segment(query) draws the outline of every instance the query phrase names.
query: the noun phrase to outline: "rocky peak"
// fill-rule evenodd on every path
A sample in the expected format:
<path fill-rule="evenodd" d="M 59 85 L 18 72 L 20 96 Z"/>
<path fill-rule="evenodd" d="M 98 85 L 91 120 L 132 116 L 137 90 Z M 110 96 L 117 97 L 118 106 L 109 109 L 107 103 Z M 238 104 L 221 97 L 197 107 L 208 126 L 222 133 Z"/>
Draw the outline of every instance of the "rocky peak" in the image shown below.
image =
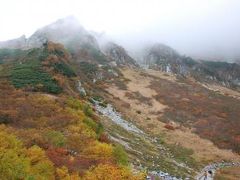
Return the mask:
<path fill-rule="evenodd" d="M 163 44 L 158 43 L 156 44 L 155 44 L 145 48 L 143 58 L 145 64 L 151 68 L 157 69 L 166 72 L 171 72 L 177 74 L 186 74 L 187 72 L 187 68 L 185 65 L 182 61 L 182 56 L 179 55 L 177 51 L 168 46 Z"/>
<path fill-rule="evenodd" d="M 177 62 L 178 59 L 179 61 L 179 56 L 180 56 L 175 50 L 168 46 L 163 44 L 158 44 L 160 43 L 147 47 L 145 50 L 145 54 L 144 59 L 147 64 L 165 64 L 171 62 Z"/>
<path fill-rule="evenodd" d="M 34 34 L 27 39 L 24 35 L 19 38 L 3 42 L 0 42 L 0 48 L 30 49 L 32 48 L 41 47 L 45 42 L 50 41 L 63 44 L 65 47 L 74 51 L 80 49 L 84 46 L 91 47 L 96 49 L 100 49 L 99 48 L 98 44 L 94 36 L 92 36 L 89 32 L 84 29 L 76 18 L 72 16 L 71 16 L 58 20 L 55 22 L 37 30 Z"/>
<path fill-rule="evenodd" d="M 122 65 L 134 67 L 137 67 L 138 65 L 134 59 L 130 56 L 128 54 L 124 48 L 112 42 L 107 42 L 102 48 L 102 49 L 106 56 L 107 56 L 114 62 L 112 63 L 116 63 L 116 65 Z"/>
<path fill-rule="evenodd" d="M 240 65 L 237 63 L 220 62 L 212 61 L 198 61 L 191 58 L 183 56 L 179 54 L 173 49 L 167 45 L 159 44 L 155 44 L 145 49 L 144 56 L 144 61 L 146 65 L 150 68 L 158 70 L 169 73 L 173 73 L 177 75 L 190 76 L 194 78 L 199 81 L 209 83 L 216 83 L 224 86 L 233 88 L 238 89 L 240 86 Z"/>
<path fill-rule="evenodd" d="M 30 47 L 38 47 L 40 46 L 47 41 L 47 40 L 64 44 L 64 46 L 71 48 L 76 47 L 74 48 L 81 47 L 87 45 L 98 49 L 98 45 L 97 42 L 93 36 L 92 36 L 84 29 L 76 18 L 72 16 L 63 19 L 57 20 L 57 21 L 38 30 L 28 39 L 27 46 Z"/>
<path fill-rule="evenodd" d="M 176 50 L 175 50 L 169 46 L 159 43 L 155 44 L 150 47 L 149 46 L 149 50 L 148 53 L 150 54 L 154 54 L 164 58 L 173 58 L 179 56 L 179 55 Z"/>

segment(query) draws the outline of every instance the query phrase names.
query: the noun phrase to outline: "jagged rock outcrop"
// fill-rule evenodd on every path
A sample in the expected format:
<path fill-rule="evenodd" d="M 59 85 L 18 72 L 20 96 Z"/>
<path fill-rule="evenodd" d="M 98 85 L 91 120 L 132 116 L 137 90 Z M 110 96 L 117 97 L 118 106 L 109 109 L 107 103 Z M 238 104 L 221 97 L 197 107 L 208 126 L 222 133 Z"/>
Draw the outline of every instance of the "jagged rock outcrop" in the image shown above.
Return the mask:
<path fill-rule="evenodd" d="M 117 65 L 122 65 L 132 67 L 138 67 L 138 65 L 136 61 L 130 56 L 128 54 L 124 48 L 112 42 L 109 42 L 103 46 L 102 49 L 102 50 L 106 56 L 107 56 L 111 59 L 111 63 Z"/>
<path fill-rule="evenodd" d="M 83 28 L 80 24 L 77 19 L 72 16 L 65 18 L 57 21 L 42 28 L 38 30 L 32 35 L 27 39 L 24 35 L 19 38 L 3 42 L 0 42 L 0 48 L 8 48 L 29 49 L 39 47 L 41 47 L 46 41 L 50 41 L 63 44 L 66 48 L 73 50 L 73 51 L 84 47 L 91 47 L 97 49 L 99 49 L 98 43 L 97 43 L 96 39 Z"/>
<path fill-rule="evenodd" d="M 187 75 L 189 72 L 188 67 L 185 63 L 184 60 L 186 57 L 181 56 L 179 53 L 170 47 L 166 45 L 162 44 L 153 44 L 155 45 L 145 48 L 144 53 L 143 51 L 144 55 L 143 60 L 145 64 L 151 68 L 160 70 L 165 72 L 179 74 L 183 75 Z"/>
<path fill-rule="evenodd" d="M 94 35 L 83 28 L 75 17 L 71 16 L 70 17 L 64 18 L 37 30 L 36 32 L 27 39 L 25 36 L 20 37 L 20 38 L 4 42 L 0 42 L 0 48 L 28 49 L 41 47 L 44 44 L 49 41 L 63 44 L 66 49 L 71 53 L 74 60 L 78 62 L 85 61 L 92 63 L 98 64 L 115 66 L 116 65 L 122 65 L 136 67 L 138 66 L 134 59 L 128 55 L 124 48 L 114 43 L 107 43 L 105 47 L 102 49 L 100 49 L 98 41 Z M 101 51 L 102 50 L 104 51 L 104 53 Z"/>
<path fill-rule="evenodd" d="M 155 44 L 145 49 L 144 53 L 144 57 L 143 57 L 145 65 L 146 65 L 150 68 L 160 70 L 164 72 L 177 74 L 178 75 L 195 77 L 194 78 L 199 81 L 209 83 L 216 83 L 228 87 L 240 89 L 240 65 L 236 63 L 221 62 L 209 61 L 198 61 L 188 57 L 180 55 L 179 53 L 170 47 L 163 44 Z"/>
<path fill-rule="evenodd" d="M 89 32 L 82 27 L 76 18 L 71 16 L 60 20 L 59 20 L 36 31 L 33 35 L 28 38 L 22 36 L 19 38 L 3 42 L 0 42 L 0 48 L 21 49 L 29 49 L 43 46 L 45 43 L 50 41 L 63 44 L 66 49 L 70 52 L 72 59 L 76 62 L 86 62 L 97 65 L 114 67 L 115 66 L 119 66 L 138 67 L 138 65 L 134 59 L 130 56 L 124 48 L 112 42 L 90 32 Z M 141 58 L 147 67 L 165 72 L 183 76 L 190 76 L 199 81 L 203 81 L 209 83 L 213 82 L 218 83 L 224 86 L 238 88 L 240 87 L 240 66 L 239 62 L 235 63 L 204 61 L 197 61 L 189 57 L 183 56 L 169 46 L 162 44 L 154 44 L 144 49 L 141 53 Z M 104 43 L 99 41 L 104 39 Z"/>
<path fill-rule="evenodd" d="M 192 76 L 193 76 L 197 79 L 203 79 L 204 81 L 211 82 L 215 82 L 227 87 L 239 88 L 240 86 L 240 65 L 235 63 L 222 62 L 206 61 L 201 61 L 200 63 L 196 64 L 192 70 Z"/>
<path fill-rule="evenodd" d="M 27 47 L 31 48 L 32 47 L 38 47 L 42 45 L 46 40 L 55 42 L 63 44 L 65 47 L 70 48 L 79 48 L 85 46 L 90 46 L 99 49 L 98 44 L 95 38 L 88 33 L 80 24 L 77 19 L 71 16 L 66 18 L 57 21 L 38 30 L 28 39 L 27 43 Z"/>
<path fill-rule="evenodd" d="M 43 46 L 47 42 L 51 41 L 51 42 L 63 44 L 66 49 L 70 52 L 74 60 L 78 62 L 81 61 L 87 61 L 92 63 L 101 64 L 105 64 L 105 65 L 109 62 L 107 57 L 100 51 L 99 45 L 95 37 L 89 32 L 83 28 L 75 17 L 71 16 L 66 18 L 61 19 L 38 30 L 31 36 L 28 39 L 24 36 L 18 39 L 8 41 L 0 43 L 0 48 L 10 48 L 25 49 L 38 48 Z"/>

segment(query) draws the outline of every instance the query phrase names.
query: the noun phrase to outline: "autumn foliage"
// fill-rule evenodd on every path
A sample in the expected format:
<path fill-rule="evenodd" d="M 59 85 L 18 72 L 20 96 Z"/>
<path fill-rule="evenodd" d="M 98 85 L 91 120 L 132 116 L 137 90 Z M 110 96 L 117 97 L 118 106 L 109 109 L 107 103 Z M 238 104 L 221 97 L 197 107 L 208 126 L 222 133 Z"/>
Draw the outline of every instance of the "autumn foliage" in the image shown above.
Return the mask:
<path fill-rule="evenodd" d="M 120 167 L 107 164 L 101 164 L 96 167 L 94 167 L 88 171 L 84 177 L 84 179 L 89 180 L 113 180 L 111 179 L 118 180 L 137 180 L 144 179 L 144 175 L 142 174 L 137 175 L 133 175 L 128 168 L 124 167 Z"/>
<path fill-rule="evenodd" d="M 9 134 L 8 129 L 4 126 L 0 126 L 1 131 L 0 132 L 0 179 L 21 179 L 25 178 L 40 179 L 54 179 L 54 168 L 53 163 L 49 160 L 45 154 L 44 150 L 37 146 L 36 145 L 29 148 L 25 148 L 21 142 L 13 135 Z"/>
<path fill-rule="evenodd" d="M 98 118 L 90 106 L 85 101 L 71 97 L 47 95 L 49 94 L 27 92 L 22 90 L 17 90 L 6 81 L 1 81 L 0 90 L 0 115 L 1 123 L 6 125 L 0 126 L 0 179 L 21 179 L 27 177 L 34 179 L 91 179 L 107 178 L 122 179 L 142 179 L 139 175 L 134 176 L 131 171 L 127 168 L 128 164 L 127 156 L 123 148 L 111 144 Z"/>
<path fill-rule="evenodd" d="M 11 64 L 5 64 L 1 65 L 0 72 L 0 179 L 4 180 L 13 179 L 22 179 L 41 180 L 50 179 L 69 180 L 113 178 L 122 179 L 136 179 L 138 175 L 134 176 L 128 168 L 128 159 L 124 149 L 111 143 L 103 127 L 97 114 L 96 115 L 90 104 L 80 97 L 79 93 L 76 89 L 76 85 L 78 78 L 70 64 L 71 55 L 67 51 L 61 44 L 56 44 L 51 42 L 47 42 L 40 48 L 32 49 L 24 51 L 24 56 L 19 60 Z M 95 178 L 95 173 L 98 178 Z"/>

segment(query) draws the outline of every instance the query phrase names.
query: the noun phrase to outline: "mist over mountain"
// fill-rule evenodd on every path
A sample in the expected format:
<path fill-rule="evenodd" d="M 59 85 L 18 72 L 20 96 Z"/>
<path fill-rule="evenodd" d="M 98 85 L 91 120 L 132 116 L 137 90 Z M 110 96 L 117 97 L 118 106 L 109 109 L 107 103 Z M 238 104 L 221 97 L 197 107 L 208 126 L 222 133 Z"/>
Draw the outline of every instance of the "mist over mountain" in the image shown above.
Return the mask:
<path fill-rule="evenodd" d="M 158 31 L 158 29 L 156 29 L 157 32 L 145 32 L 120 35 L 121 36 L 111 36 L 115 41 L 123 46 L 131 52 L 131 53 L 136 54 L 148 45 L 153 44 L 157 42 L 161 43 L 166 44 L 172 47 L 182 54 L 193 57 L 193 58 L 202 60 L 221 61 L 233 62 L 238 59 L 239 59 L 240 55 L 239 51 L 240 37 L 235 37 L 233 34 L 229 33 L 229 39 L 222 40 L 220 36 L 211 42 L 203 42 L 208 39 L 208 40 L 213 38 L 211 36 L 206 34 L 205 36 L 201 37 L 196 34 L 191 36 L 191 34 L 187 35 L 180 36 L 181 38 L 177 37 L 173 34 L 174 35 L 161 35 Z M 156 35 L 153 34 L 156 33 Z"/>
<path fill-rule="evenodd" d="M 44 1 L 38 1 L 37 4 L 29 0 L 25 0 L 28 6 L 24 5 L 26 3 L 21 3 L 5 2 L 5 6 L 3 6 L 0 12 L 1 28 L 0 40 L 14 39 L 25 33 L 27 38 L 32 35 L 38 28 L 55 20 L 72 14 L 77 17 L 81 23 L 86 29 L 98 32 L 104 32 L 116 42 L 130 51 L 140 48 L 148 43 L 153 43 L 157 42 L 169 45 L 175 49 L 180 53 L 198 59 L 202 59 L 233 62 L 240 57 L 239 50 L 240 38 L 239 34 L 240 28 L 239 10 L 240 4 L 239 0 L 225 0 L 221 1 L 215 0 L 210 1 L 208 0 L 197 1 L 185 0 L 183 2 L 176 0 L 165 1 L 159 0 L 152 0 L 148 1 L 144 0 L 138 1 L 134 0 L 130 2 L 126 0 L 120 1 L 109 1 L 111 0 L 101 1 L 92 0 L 86 1 L 82 0 L 78 1 L 74 0 L 64 1 L 52 1 L 49 4 Z M 13 9 L 10 11 L 6 10 L 9 8 Z M 55 7 L 57 2 L 58 8 Z M 31 11 L 27 8 L 30 7 Z"/>
<path fill-rule="evenodd" d="M 26 1 L 8 0 L 5 5 L 9 5 L 7 12 L 0 6 L 0 19 L 9 23 L 2 22 L 0 38 L 6 40 L 0 42 L 0 179 L 33 179 L 120 180 L 134 180 L 159 179 L 172 180 L 195 179 L 199 180 L 228 179 L 239 179 L 240 157 L 240 110 L 240 70 L 238 12 L 238 3 L 234 0 L 225 1 L 213 0 L 194 1 L 190 0 L 144 0 L 120 1 L 110 0 L 102 1 L 94 0 Z M 1 13 L 8 15 L 2 19 Z"/>
<path fill-rule="evenodd" d="M 43 27 L 39 29 L 35 32 L 28 38 L 27 39 L 24 35 L 19 38 L 3 42 L 0 42 L 0 47 L 3 48 L 5 47 L 10 48 L 16 48 L 14 49 L 20 48 L 27 49 L 35 47 L 40 47 L 47 41 L 51 41 L 61 43 L 65 45 L 65 46 L 69 48 L 74 49 L 85 46 L 92 46 L 97 49 L 99 49 L 98 44 L 95 38 L 86 30 L 81 26 L 79 22 L 76 18 L 72 16 L 68 16 L 68 17 L 61 19 L 60 19 L 55 22 Z"/>
<path fill-rule="evenodd" d="M 140 64 L 149 68 L 169 73 L 172 73 L 183 76 L 190 76 L 200 81 L 213 82 L 219 83 L 224 86 L 239 89 L 240 83 L 240 67 L 237 62 L 237 60 L 232 60 L 233 62 L 227 64 L 228 59 L 223 57 L 219 59 L 216 56 L 213 61 L 208 61 L 209 58 L 204 59 L 194 58 L 185 55 L 171 47 L 165 44 L 157 42 L 148 42 L 141 44 L 131 46 L 131 43 L 124 48 L 109 36 L 107 34 L 88 31 L 84 28 L 76 18 L 72 16 L 65 17 L 67 18 L 60 19 L 55 22 L 43 27 L 39 29 L 28 38 L 22 36 L 19 38 L 0 43 L 0 48 L 26 49 L 37 48 L 41 47 L 49 41 L 63 44 L 68 50 L 76 61 L 84 61 L 93 62 L 96 64 L 107 64 L 111 66 L 127 66 L 138 67 Z"/>

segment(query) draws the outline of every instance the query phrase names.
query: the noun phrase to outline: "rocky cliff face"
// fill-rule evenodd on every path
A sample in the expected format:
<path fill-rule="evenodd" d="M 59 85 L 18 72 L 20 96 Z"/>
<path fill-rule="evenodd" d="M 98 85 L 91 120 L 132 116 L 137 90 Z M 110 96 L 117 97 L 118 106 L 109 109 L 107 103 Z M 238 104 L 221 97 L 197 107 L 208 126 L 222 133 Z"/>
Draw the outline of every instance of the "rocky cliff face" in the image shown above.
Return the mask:
<path fill-rule="evenodd" d="M 48 41 L 50 41 L 63 44 L 71 54 L 74 60 L 77 62 L 83 61 L 99 65 L 138 67 L 138 65 L 135 60 L 131 57 L 123 47 L 109 41 L 103 45 L 96 36 L 84 29 L 75 17 L 68 17 L 59 20 L 38 30 L 28 39 L 24 35 L 19 38 L 3 42 L 0 42 L 0 48 L 21 49 L 28 49 L 40 47 Z M 150 68 L 155 69 L 169 73 L 172 73 L 177 75 L 194 77 L 196 80 L 210 83 L 212 82 L 220 84 L 224 86 L 235 88 L 240 88 L 240 63 L 235 63 L 204 61 L 197 61 L 191 58 L 180 55 L 177 51 L 166 45 L 162 44 L 155 44 L 144 49 L 141 53 L 141 58 L 146 66 Z"/>
<path fill-rule="evenodd" d="M 122 65 L 132 67 L 138 67 L 138 65 L 134 59 L 130 56 L 128 54 L 124 48 L 114 43 L 110 42 L 109 42 L 103 46 L 102 49 L 105 55 L 111 59 L 112 64 L 118 65 Z"/>
<path fill-rule="evenodd" d="M 170 47 L 163 44 L 155 44 L 150 47 L 147 47 L 146 49 L 146 53 L 144 58 L 146 62 L 146 63 L 151 64 L 162 64 L 164 62 L 170 63 L 171 62 L 177 62 L 180 55 L 173 49 Z"/>
<path fill-rule="evenodd" d="M 37 31 L 28 39 L 27 43 L 27 47 L 37 47 L 42 45 L 47 40 L 60 43 L 67 47 L 68 48 L 74 48 L 78 47 L 79 48 L 85 46 L 90 46 L 99 49 L 98 44 L 95 38 L 88 33 L 80 24 L 76 18 L 72 17 L 66 17 L 68 18 L 61 19 L 53 23 L 42 28 Z"/>
<path fill-rule="evenodd" d="M 38 30 L 31 36 L 28 39 L 24 36 L 20 37 L 20 38 L 3 42 L 0 42 L 0 48 L 12 48 L 29 49 L 37 47 L 41 47 L 46 41 L 50 41 L 63 44 L 64 46 L 73 50 L 75 50 L 86 46 L 90 47 L 89 46 L 94 48 L 99 49 L 98 44 L 95 38 L 86 31 L 74 17 L 70 16 L 70 17 L 65 18 L 57 21 Z"/>
<path fill-rule="evenodd" d="M 160 70 L 164 72 L 177 74 L 177 75 L 194 77 L 198 81 L 210 83 L 217 83 L 223 86 L 240 89 L 240 65 L 236 63 L 219 62 L 211 61 L 198 61 L 191 58 L 183 56 L 170 47 L 162 44 L 156 44 L 145 49 L 144 56 L 144 63 L 150 68 Z"/>
<path fill-rule="evenodd" d="M 170 47 L 163 44 L 153 44 L 155 45 L 145 48 L 145 50 L 143 60 L 145 64 L 151 68 L 159 70 L 170 73 L 185 75 L 187 75 L 189 72 L 189 68 L 187 64 L 185 62 L 186 57 L 182 56 L 176 51 Z"/>
<path fill-rule="evenodd" d="M 220 62 L 208 61 L 201 61 L 200 63 L 195 65 L 192 70 L 192 75 L 197 79 L 201 79 L 208 82 L 215 82 L 227 87 L 238 88 L 239 90 L 240 84 L 240 65 L 235 63 Z"/>
<path fill-rule="evenodd" d="M 137 66 L 137 64 L 134 59 L 129 56 L 125 50 L 125 49 L 118 45 L 113 43 L 108 43 L 104 48 L 100 49 L 98 41 L 92 33 L 84 29 L 80 24 L 76 18 L 72 17 L 66 17 L 68 18 L 61 19 L 38 30 L 31 36 L 28 39 L 24 36 L 20 37 L 20 38 L 4 42 L 0 42 L 0 48 L 28 49 L 41 47 L 44 44 L 49 41 L 62 44 L 66 47 L 73 57 L 74 60 L 78 62 L 82 61 L 86 61 L 91 63 L 114 66 L 118 65 Z"/>

